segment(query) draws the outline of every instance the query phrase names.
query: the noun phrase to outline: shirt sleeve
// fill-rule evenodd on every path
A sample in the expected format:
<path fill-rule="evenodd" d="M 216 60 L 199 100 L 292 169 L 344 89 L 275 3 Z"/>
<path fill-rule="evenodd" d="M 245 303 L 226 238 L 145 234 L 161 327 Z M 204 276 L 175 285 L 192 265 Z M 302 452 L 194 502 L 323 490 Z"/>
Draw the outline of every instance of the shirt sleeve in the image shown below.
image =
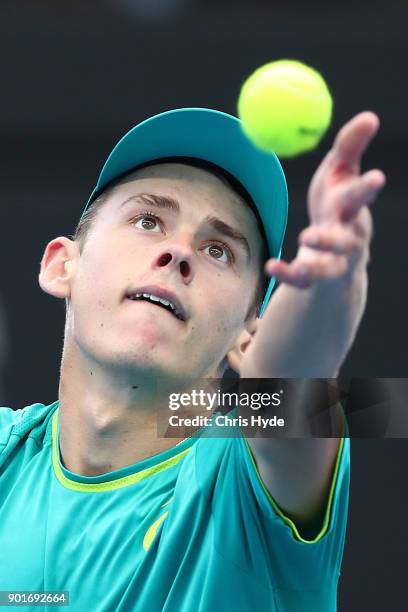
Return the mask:
<path fill-rule="evenodd" d="M 198 484 L 211 507 L 214 548 L 227 561 L 255 577 L 259 585 L 272 588 L 278 609 L 286 610 L 328 612 L 335 609 L 335 597 L 344 547 L 348 508 L 350 471 L 350 438 L 341 438 L 329 495 L 322 525 L 316 537 L 309 540 L 302 536 L 293 521 L 283 513 L 263 483 L 244 435 L 228 438 L 209 437 L 198 442 L 196 450 L 196 473 Z"/>
<path fill-rule="evenodd" d="M 244 470 L 248 479 L 248 494 L 253 495 L 260 512 L 265 520 L 265 536 L 273 547 L 278 546 L 280 551 L 279 558 L 273 559 L 279 565 L 279 576 L 276 583 L 284 590 L 299 589 L 320 589 L 322 584 L 333 584 L 337 582 L 340 574 L 346 532 L 349 497 L 350 469 L 350 438 L 341 438 L 332 477 L 329 493 L 320 527 L 314 537 L 310 539 L 302 535 L 296 524 L 281 509 L 263 482 L 259 472 L 252 452 L 246 439 L 242 436 L 240 448 Z M 293 576 L 300 570 L 303 578 Z"/>
<path fill-rule="evenodd" d="M 40 403 L 36 403 L 20 409 L 15 410 L 8 407 L 0 407 L 0 474 L 7 459 L 17 450 L 17 446 L 28 437 L 34 444 L 38 444 L 37 440 L 42 432 L 42 430 L 50 413 L 50 408 L 54 407 L 56 403 L 49 406 Z"/>
<path fill-rule="evenodd" d="M 20 423 L 23 415 L 23 409 L 18 410 L 14 410 L 8 407 L 0 407 L 0 447 L 6 445 L 15 424 Z"/>

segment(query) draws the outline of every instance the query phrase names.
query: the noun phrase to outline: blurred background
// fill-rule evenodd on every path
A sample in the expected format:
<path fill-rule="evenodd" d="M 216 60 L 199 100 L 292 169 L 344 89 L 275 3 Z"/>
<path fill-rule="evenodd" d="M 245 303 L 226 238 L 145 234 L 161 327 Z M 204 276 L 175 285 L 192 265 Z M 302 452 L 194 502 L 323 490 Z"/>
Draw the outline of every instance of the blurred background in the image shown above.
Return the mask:
<path fill-rule="evenodd" d="M 299 59 L 323 72 L 335 99 L 334 122 L 317 151 L 292 161 L 282 161 L 289 185 L 290 211 L 283 257 L 290 261 L 295 255 L 299 231 L 307 225 L 306 192 L 311 176 L 340 126 L 357 112 L 368 109 L 378 112 L 382 123 L 381 131 L 364 159 L 363 169 L 378 167 L 386 172 L 389 183 L 373 209 L 375 232 L 372 249 L 367 310 L 352 349 L 341 372 L 352 377 L 406 377 L 408 370 L 406 363 L 408 293 L 405 267 L 406 229 L 408 225 L 407 187 L 408 89 L 406 74 L 408 5 L 402 1 L 356 0 L 336 6 L 323 1 L 211 0 L 2 0 L 0 9 L 1 97 L 0 103 L 1 239 L 2 281 L 0 322 L 1 330 L 0 359 L 4 373 L 0 404 L 17 408 L 36 402 L 49 403 L 57 399 L 65 304 L 40 291 L 37 280 L 43 250 L 51 238 L 72 233 L 102 165 L 116 140 L 135 124 L 156 113 L 182 106 L 205 106 L 234 114 L 241 82 L 259 65 L 281 58 Z M 406 440 L 355 440 L 352 446 L 353 459 L 349 525 L 339 595 L 339 611 L 406 611 L 405 576 L 407 546 L 405 468 L 408 455 Z"/>

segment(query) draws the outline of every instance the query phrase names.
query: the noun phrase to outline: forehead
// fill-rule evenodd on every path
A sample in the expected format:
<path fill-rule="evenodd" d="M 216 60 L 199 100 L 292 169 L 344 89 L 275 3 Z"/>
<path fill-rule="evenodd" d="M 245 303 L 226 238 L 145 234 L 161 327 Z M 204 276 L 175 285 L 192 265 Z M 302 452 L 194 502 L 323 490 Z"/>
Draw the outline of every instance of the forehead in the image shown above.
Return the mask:
<path fill-rule="evenodd" d="M 192 208 L 195 212 L 202 212 L 203 216 L 209 212 L 216 214 L 225 221 L 234 219 L 238 225 L 250 232 L 255 232 L 259 237 L 259 230 L 256 218 L 250 207 L 241 196 L 233 188 L 227 180 L 208 170 L 182 163 L 161 163 L 135 170 L 127 175 L 115 186 L 111 198 L 112 208 L 116 209 L 126 197 L 151 189 L 160 195 L 168 195 L 178 199 L 184 209 Z"/>

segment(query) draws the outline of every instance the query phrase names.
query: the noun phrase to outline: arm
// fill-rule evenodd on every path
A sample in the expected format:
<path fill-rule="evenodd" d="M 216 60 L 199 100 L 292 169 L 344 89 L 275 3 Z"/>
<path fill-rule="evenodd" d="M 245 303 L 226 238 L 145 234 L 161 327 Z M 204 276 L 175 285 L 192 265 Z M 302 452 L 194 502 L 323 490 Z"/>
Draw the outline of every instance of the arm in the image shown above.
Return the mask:
<path fill-rule="evenodd" d="M 372 229 L 371 215 L 368 209 L 385 183 L 385 176 L 380 170 L 372 170 L 360 176 L 360 165 L 362 154 L 377 131 L 379 122 L 375 114 L 365 112 L 355 117 L 342 128 L 329 152 L 313 177 L 308 194 L 308 210 L 311 224 L 300 234 L 298 255 L 291 263 L 270 259 L 265 266 L 266 271 L 282 282 L 271 301 L 240 364 L 240 377 L 281 377 L 285 378 L 310 377 L 335 377 L 353 341 L 365 306 L 367 290 L 367 267 Z M 327 498 L 339 445 L 339 438 L 317 439 L 264 439 L 249 438 L 249 443 L 264 483 L 280 507 L 300 523 L 309 524 L 318 516 Z M 338 430 L 341 436 L 342 420 L 339 415 Z M 297 419 L 303 415 L 290 415 Z"/>
<path fill-rule="evenodd" d="M 240 370 L 241 376 L 290 377 L 332 377 L 336 375 L 352 343 L 365 306 L 367 289 L 367 266 L 369 258 L 369 245 L 372 234 L 372 220 L 368 205 L 372 203 L 385 182 L 384 174 L 376 169 L 359 176 L 361 157 L 378 128 L 378 118 L 371 113 L 361 113 L 342 128 L 329 152 L 313 177 L 308 194 L 308 210 L 311 224 L 299 235 L 300 246 L 296 257 L 291 264 L 270 258 L 265 267 L 267 273 L 282 282 L 272 298 L 262 319 L 258 322 L 256 334 L 242 360 Z"/>
<path fill-rule="evenodd" d="M 262 319 L 258 324 L 255 336 L 245 355 L 241 370 L 241 377 L 286 378 L 331 378 L 337 376 L 340 367 L 354 339 L 366 303 L 367 285 L 366 265 L 361 262 L 352 273 L 338 278 L 322 281 L 302 290 L 287 284 L 281 284 L 276 291 Z"/>

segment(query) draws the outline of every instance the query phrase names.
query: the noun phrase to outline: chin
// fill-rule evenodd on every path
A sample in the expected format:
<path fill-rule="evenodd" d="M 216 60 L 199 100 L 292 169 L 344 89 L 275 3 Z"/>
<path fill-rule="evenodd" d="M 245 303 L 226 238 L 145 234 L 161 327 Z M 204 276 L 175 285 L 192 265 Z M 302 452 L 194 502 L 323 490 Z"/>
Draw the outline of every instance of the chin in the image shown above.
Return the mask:
<path fill-rule="evenodd" d="M 134 368 L 138 370 L 145 370 L 147 375 L 149 371 L 153 375 L 157 376 L 166 375 L 169 369 L 169 366 L 174 365 L 174 352 L 170 350 L 166 350 L 157 342 L 143 338 L 139 338 L 131 343 L 122 343 L 121 349 L 117 344 L 117 350 L 112 355 L 112 344 L 109 348 L 110 352 L 110 361 L 117 365 L 121 364 L 126 365 L 130 368 Z"/>

